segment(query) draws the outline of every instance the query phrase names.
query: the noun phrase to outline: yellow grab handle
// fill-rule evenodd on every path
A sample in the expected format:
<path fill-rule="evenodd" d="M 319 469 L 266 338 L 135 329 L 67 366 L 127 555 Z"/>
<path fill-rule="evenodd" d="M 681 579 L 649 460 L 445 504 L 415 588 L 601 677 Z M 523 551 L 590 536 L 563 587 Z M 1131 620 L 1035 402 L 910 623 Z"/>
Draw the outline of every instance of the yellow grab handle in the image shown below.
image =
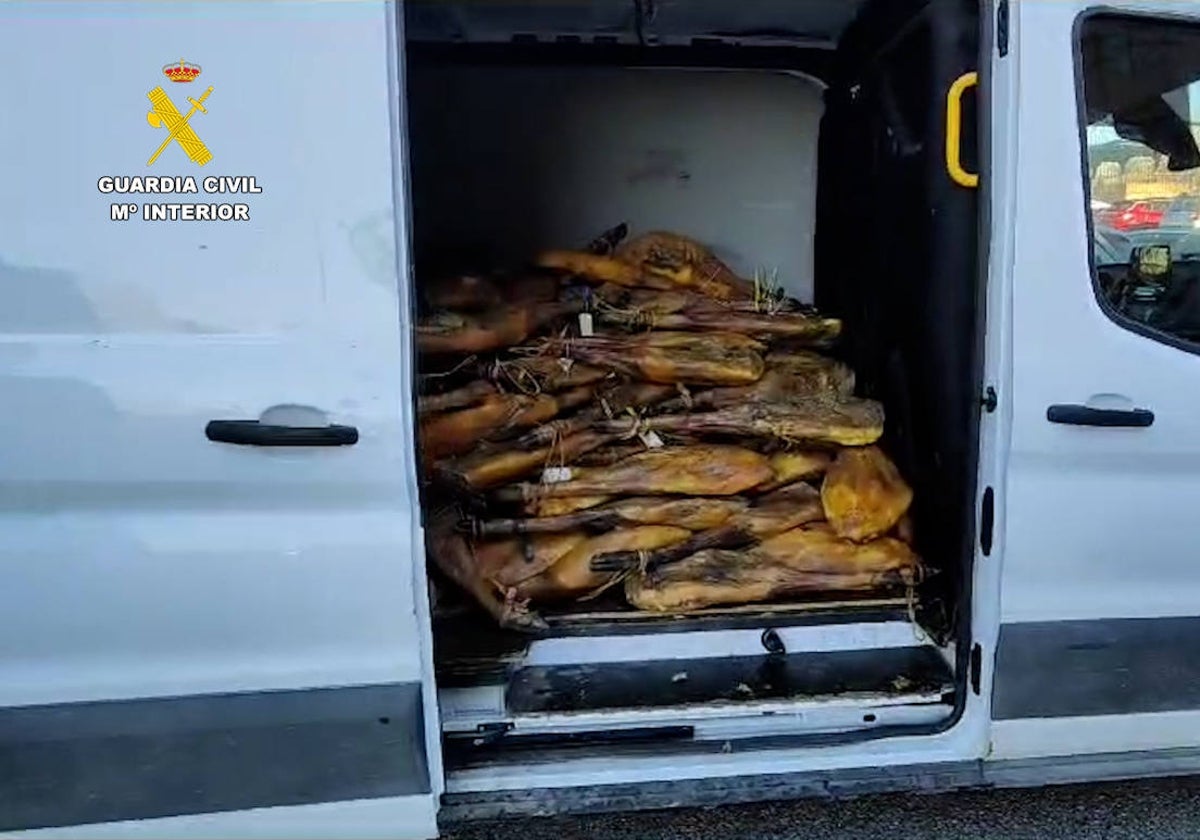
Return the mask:
<path fill-rule="evenodd" d="M 978 73 L 973 71 L 961 75 L 950 87 L 947 95 L 946 112 L 945 162 L 949 176 L 954 182 L 964 187 L 973 188 L 978 186 L 979 178 L 978 174 L 969 173 L 963 168 L 960 158 L 960 152 L 962 121 L 962 96 L 967 89 L 978 85 Z"/>

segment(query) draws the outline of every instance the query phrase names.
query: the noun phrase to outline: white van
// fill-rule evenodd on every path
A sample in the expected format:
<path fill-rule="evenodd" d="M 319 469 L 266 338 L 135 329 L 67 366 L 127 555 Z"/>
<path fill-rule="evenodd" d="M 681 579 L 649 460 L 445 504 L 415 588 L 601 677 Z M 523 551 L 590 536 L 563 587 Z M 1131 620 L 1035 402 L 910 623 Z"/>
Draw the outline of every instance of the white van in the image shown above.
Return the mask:
<path fill-rule="evenodd" d="M 0 828 L 6 835 L 429 838 L 454 819 L 896 790 L 1028 784 L 1192 772 L 1200 768 L 1200 356 L 1199 263 L 1160 222 L 1132 230 L 1108 211 L 1127 198 L 1199 196 L 1200 3 L 1066 0 L 677 0 L 145 3 L 6 3 L 0 6 L 0 681 Z M 936 573 L 910 601 L 883 598 L 662 620 L 592 615 L 526 638 L 437 612 L 428 592 L 414 445 L 413 263 L 425 250 L 467 242 L 516 259 L 540 246 L 579 243 L 621 220 L 638 229 L 667 226 L 706 242 L 743 275 L 770 266 L 793 294 L 841 318 L 861 388 L 887 405 L 891 451 L 916 490 L 919 550 Z"/>

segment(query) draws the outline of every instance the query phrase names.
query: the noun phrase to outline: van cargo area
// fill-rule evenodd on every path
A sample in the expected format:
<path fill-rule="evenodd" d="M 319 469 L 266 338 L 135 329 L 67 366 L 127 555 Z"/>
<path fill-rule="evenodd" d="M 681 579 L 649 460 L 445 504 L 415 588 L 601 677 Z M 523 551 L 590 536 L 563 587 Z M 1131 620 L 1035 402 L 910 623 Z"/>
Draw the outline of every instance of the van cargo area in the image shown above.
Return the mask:
<path fill-rule="evenodd" d="M 979 11 L 973 0 L 807 0 L 803 3 L 743 2 L 406 3 L 406 86 L 418 331 L 423 491 L 438 689 L 447 767 L 451 771 L 610 752 L 737 750 L 936 731 L 952 724 L 970 687 L 969 586 L 976 541 L 976 472 L 983 314 L 978 191 L 947 172 L 947 94 L 978 63 Z M 883 406 L 878 449 L 896 466 L 867 464 L 847 480 L 852 506 L 894 506 L 881 531 L 826 522 L 839 503 L 829 465 L 877 438 L 829 432 L 840 422 L 860 434 L 872 418 L 821 415 L 799 438 L 770 411 L 776 396 L 741 384 L 758 380 L 781 358 L 814 354 L 853 377 L 807 403 Z M 826 585 L 747 586 L 744 602 L 727 593 L 753 578 L 764 555 L 781 569 L 810 539 L 860 558 L 869 550 L 920 557 L 920 574 L 908 566 L 858 587 L 829 571 Z M 777 467 L 785 453 L 817 459 L 791 477 L 793 550 L 770 531 L 708 546 L 687 542 L 788 484 Z M 584 581 L 517 588 L 512 562 L 543 572 L 571 550 L 581 555 Z M 669 372 L 646 373 L 654 336 L 681 333 L 673 342 L 723 371 L 710 376 L 663 350 Z M 962 96 L 961 165 L 977 173 L 973 92 Z M 687 597 L 647 583 L 662 567 L 701 569 Z M 514 452 L 523 464 L 484 482 L 462 465 Z M 445 419 L 492 400 L 501 406 L 481 431 Z M 514 313 L 538 283 L 552 287 L 516 328 L 488 313 Z M 805 320 L 837 319 L 839 334 L 771 332 Z M 579 379 L 560 389 L 527 372 L 530 359 L 551 363 L 540 375 Z M 619 386 L 657 386 L 655 399 L 619 401 Z M 588 501 L 551 489 L 590 475 Z M 637 261 L 642 235 L 661 230 L 688 238 L 654 241 Z M 652 459 L 676 450 L 694 452 L 696 461 L 660 465 Z M 572 452 L 569 434 L 608 436 Z M 666 499 L 681 503 L 656 519 L 644 509 Z M 555 514 L 566 524 L 531 526 L 524 519 Z M 695 417 L 715 410 L 734 419 L 698 425 Z M 757 410 L 755 432 L 739 434 L 737 422 Z M 635 497 L 632 513 L 613 512 L 623 497 Z M 421 343 L 429 335 L 453 337 L 446 346 Z M 683 541 L 683 558 L 660 552 Z M 764 462 L 777 472 L 754 477 Z"/>

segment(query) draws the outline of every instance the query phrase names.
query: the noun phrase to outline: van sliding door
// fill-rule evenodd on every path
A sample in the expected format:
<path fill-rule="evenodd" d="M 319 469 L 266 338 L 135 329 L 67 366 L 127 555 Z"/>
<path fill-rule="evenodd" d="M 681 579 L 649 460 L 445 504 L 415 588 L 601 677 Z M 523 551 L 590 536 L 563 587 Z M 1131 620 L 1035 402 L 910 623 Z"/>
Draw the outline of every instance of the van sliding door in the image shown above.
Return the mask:
<path fill-rule="evenodd" d="M 1012 419 L 1006 510 L 997 544 L 1003 551 L 1001 618 L 993 701 L 996 756 L 1042 756 L 1200 746 L 1200 565 L 1196 557 L 1200 471 L 1200 154 L 1200 3 L 1110 1 L 1101 12 L 1083 2 L 1013 3 L 1013 35 L 1007 72 L 1015 74 L 1010 129 L 1018 160 L 1012 180 L 1011 383 L 998 389 Z"/>
<path fill-rule="evenodd" d="M 407 293 L 396 251 L 403 135 L 395 118 L 402 88 L 395 60 L 402 41 L 391 4 L 125 3 L 57 4 L 14 2 L 0 6 L 0 185 L 0 569 L 0 832 L 57 827 L 70 836 L 434 837 L 440 768 L 413 459 Z"/>

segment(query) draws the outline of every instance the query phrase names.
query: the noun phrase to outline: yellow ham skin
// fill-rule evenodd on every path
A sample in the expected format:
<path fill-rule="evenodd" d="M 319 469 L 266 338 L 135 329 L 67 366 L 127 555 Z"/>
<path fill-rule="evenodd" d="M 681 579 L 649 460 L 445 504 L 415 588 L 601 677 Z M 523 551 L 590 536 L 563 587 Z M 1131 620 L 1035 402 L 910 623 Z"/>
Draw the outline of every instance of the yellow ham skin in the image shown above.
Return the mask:
<path fill-rule="evenodd" d="M 595 507 L 611 500 L 612 496 L 602 495 L 563 497 L 554 497 L 536 496 L 525 501 L 522 506 L 522 512 L 529 516 L 538 517 L 549 517 L 565 515 L 578 511 Z"/>
<path fill-rule="evenodd" d="M 599 553 L 621 550 L 649 550 L 685 539 L 692 534 L 687 529 L 662 525 L 651 525 L 619 529 L 575 544 L 541 574 L 522 582 L 518 588 L 521 597 L 543 602 L 575 598 L 593 591 L 612 580 L 613 573 L 594 573 L 590 568 L 591 558 Z M 542 537 L 534 537 L 535 542 Z"/>
<path fill-rule="evenodd" d="M 519 409 L 517 404 L 510 395 L 494 394 L 476 405 L 466 409 L 433 415 L 421 420 L 419 435 L 423 457 L 429 462 L 468 451 L 489 434 L 504 424 Z"/>
<path fill-rule="evenodd" d="M 825 472 L 832 460 L 832 456 L 826 452 L 798 450 L 790 450 L 770 455 L 770 462 L 774 475 L 772 480 L 756 489 L 756 492 L 768 492 L 800 481 L 818 477 Z"/>
<path fill-rule="evenodd" d="M 562 348 L 564 352 L 589 364 L 633 376 L 652 383 L 727 386 L 749 385 L 761 378 L 765 370 L 761 343 L 737 333 L 715 332 L 702 334 L 683 332 L 652 332 L 641 335 L 615 340 L 609 337 L 595 337 L 580 339 Z"/>
<path fill-rule="evenodd" d="M 466 409 L 433 415 L 423 418 L 420 427 L 420 438 L 423 455 L 429 461 L 468 452 L 480 441 L 541 424 L 557 416 L 560 411 L 576 407 L 591 398 L 592 390 L 586 386 L 555 395 L 493 394 L 478 404 Z"/>
<path fill-rule="evenodd" d="M 864 446 L 875 442 L 882 435 L 884 419 L 882 406 L 871 400 L 852 398 L 839 399 L 814 397 L 788 402 L 745 403 L 726 408 L 683 415 L 656 415 L 642 420 L 642 427 L 661 431 L 697 434 L 739 435 L 768 438 L 794 443 L 846 446 Z M 599 428 L 619 432 L 620 421 L 595 424 Z"/>
<path fill-rule="evenodd" d="M 578 275 L 595 282 L 629 286 L 641 285 L 642 273 L 639 267 L 617 257 L 597 255 L 582 251 L 560 250 L 548 250 L 536 256 L 535 263 L 541 267 L 563 271 Z"/>
<path fill-rule="evenodd" d="M 488 448 L 452 461 L 443 462 L 437 468 L 440 475 L 464 489 L 476 492 L 490 490 L 535 474 L 547 466 L 569 464 L 575 457 L 595 449 L 612 439 L 611 435 L 587 431 L 566 437 L 548 446 L 532 450 L 513 448 Z"/>
<path fill-rule="evenodd" d="M 838 536 L 857 541 L 869 540 L 889 532 L 909 510 L 913 497 L 913 491 L 904 481 L 896 467 L 877 446 L 843 449 L 826 472 L 822 487 L 822 499 L 827 519 Z"/>
<path fill-rule="evenodd" d="M 511 588 L 507 590 L 496 582 L 493 573 L 503 570 L 503 559 L 496 554 L 482 557 L 473 545 L 456 531 L 454 517 L 448 513 L 434 517 L 426 534 L 427 553 L 436 567 L 468 593 L 503 627 L 525 631 L 544 629 L 546 623 L 529 608 L 527 600 L 519 599 Z"/>
<path fill-rule="evenodd" d="M 617 248 L 616 255 L 629 263 L 639 265 L 645 275 L 664 278 L 676 287 L 691 288 L 708 297 L 719 300 L 747 299 L 753 296 L 753 285 L 739 276 L 713 255 L 707 247 L 687 237 L 664 231 L 650 231 L 627 241 Z"/>

